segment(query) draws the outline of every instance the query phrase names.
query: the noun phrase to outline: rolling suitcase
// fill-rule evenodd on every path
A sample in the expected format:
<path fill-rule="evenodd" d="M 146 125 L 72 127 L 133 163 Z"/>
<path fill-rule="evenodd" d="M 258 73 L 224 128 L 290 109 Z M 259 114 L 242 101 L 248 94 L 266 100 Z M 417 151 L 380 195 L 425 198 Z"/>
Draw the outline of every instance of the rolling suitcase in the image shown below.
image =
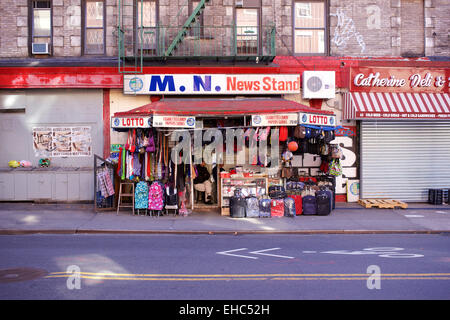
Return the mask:
<path fill-rule="evenodd" d="M 306 195 L 308 196 L 304 196 L 302 200 L 303 214 L 306 215 L 315 215 L 316 213 L 316 197 L 311 195 Z"/>
<path fill-rule="evenodd" d="M 316 211 L 317 215 L 328 215 L 330 214 L 332 205 L 331 200 L 331 194 L 330 196 L 331 191 L 321 190 L 316 192 L 316 207 L 317 205 Z"/>
<path fill-rule="evenodd" d="M 296 215 L 301 215 L 303 210 L 302 207 L 302 196 L 300 195 L 290 195 L 289 197 L 293 199 L 295 203 L 295 211 Z"/>
<path fill-rule="evenodd" d="M 287 217 L 295 217 L 296 215 L 296 210 L 295 201 L 293 198 L 289 197 L 288 197 L 284 199 L 284 216 Z"/>
<path fill-rule="evenodd" d="M 238 188 L 230 199 L 230 217 L 235 218 L 244 218 L 246 215 L 246 199 L 240 194 L 240 190 Z"/>
<path fill-rule="evenodd" d="M 259 217 L 259 202 L 257 198 L 253 196 L 251 196 L 246 198 L 246 217 L 250 217 L 257 218 Z"/>
<path fill-rule="evenodd" d="M 271 200 L 269 199 L 261 199 L 259 202 L 259 217 L 262 218 L 270 218 L 271 216 Z"/>
<path fill-rule="evenodd" d="M 271 216 L 274 217 L 283 217 L 284 215 L 284 199 L 271 199 Z"/>

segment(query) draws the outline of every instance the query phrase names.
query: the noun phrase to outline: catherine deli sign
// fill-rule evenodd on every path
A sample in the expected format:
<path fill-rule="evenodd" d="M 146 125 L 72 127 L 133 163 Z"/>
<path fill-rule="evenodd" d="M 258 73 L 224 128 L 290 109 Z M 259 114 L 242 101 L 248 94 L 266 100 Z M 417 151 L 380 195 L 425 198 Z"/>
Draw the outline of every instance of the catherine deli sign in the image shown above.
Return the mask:
<path fill-rule="evenodd" d="M 351 77 L 350 90 L 354 92 L 397 92 L 450 93 L 450 69 L 428 68 L 382 68 L 360 67 L 351 68 Z"/>
<path fill-rule="evenodd" d="M 161 95 L 174 94 L 178 95 L 233 94 L 294 94 L 300 92 L 300 75 L 296 74 L 237 74 L 233 75 L 221 74 L 146 74 L 144 75 L 124 75 L 124 94 L 156 94 Z"/>

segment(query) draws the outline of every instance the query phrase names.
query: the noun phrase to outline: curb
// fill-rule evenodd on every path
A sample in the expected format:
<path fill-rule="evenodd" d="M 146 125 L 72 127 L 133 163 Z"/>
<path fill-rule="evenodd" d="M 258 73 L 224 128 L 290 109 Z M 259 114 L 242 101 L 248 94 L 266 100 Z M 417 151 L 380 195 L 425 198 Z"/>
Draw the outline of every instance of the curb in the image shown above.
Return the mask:
<path fill-rule="evenodd" d="M 268 234 L 305 235 L 328 234 L 445 234 L 450 233 L 450 230 L 303 230 L 281 231 L 267 231 L 249 230 L 235 231 L 231 230 L 227 231 L 212 231 L 178 230 L 98 230 L 81 229 L 77 230 L 0 230 L 0 235 L 19 235 L 42 234 L 126 234 L 161 234 L 184 235 L 234 235 L 255 234 L 259 234 L 263 235 Z"/>

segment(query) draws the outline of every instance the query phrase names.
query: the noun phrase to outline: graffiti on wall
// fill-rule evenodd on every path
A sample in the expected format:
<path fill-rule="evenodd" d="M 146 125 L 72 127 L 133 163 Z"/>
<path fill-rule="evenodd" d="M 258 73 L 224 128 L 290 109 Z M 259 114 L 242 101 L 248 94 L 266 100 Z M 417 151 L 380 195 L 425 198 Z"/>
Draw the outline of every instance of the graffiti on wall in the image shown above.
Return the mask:
<path fill-rule="evenodd" d="M 341 162 L 343 170 L 343 175 L 336 177 L 336 194 L 347 194 L 347 180 L 357 178 L 358 174 L 357 165 L 357 149 L 356 151 L 357 143 L 356 139 L 357 135 L 356 133 L 357 131 L 356 126 L 344 126 L 344 127 L 336 131 L 336 138 L 331 142 L 334 144 L 338 144 L 343 151 L 343 158 Z"/>
<path fill-rule="evenodd" d="M 353 38 L 355 38 L 361 48 L 361 54 L 365 51 L 366 46 L 363 37 L 356 29 L 355 23 L 354 23 L 353 19 L 345 15 L 343 9 L 338 8 L 336 12 L 329 14 L 333 17 L 337 17 L 337 23 L 335 28 L 333 37 L 331 40 L 337 47 L 344 48 L 348 45 L 349 41 Z"/>

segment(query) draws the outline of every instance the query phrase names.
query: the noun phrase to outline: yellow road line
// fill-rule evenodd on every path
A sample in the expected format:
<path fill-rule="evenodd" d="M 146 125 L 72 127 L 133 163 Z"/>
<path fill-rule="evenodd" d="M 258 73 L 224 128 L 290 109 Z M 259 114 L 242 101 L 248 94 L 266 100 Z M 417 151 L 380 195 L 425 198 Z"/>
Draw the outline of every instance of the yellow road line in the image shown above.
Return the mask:
<path fill-rule="evenodd" d="M 104 273 L 80 272 L 79 274 L 81 279 L 106 280 L 139 280 L 162 281 L 217 281 L 240 280 L 366 280 L 373 274 L 126 274 Z M 413 273 L 409 274 L 381 274 L 379 279 L 386 280 L 450 280 L 450 273 Z M 58 272 L 54 272 L 49 274 L 46 278 L 65 278 L 74 276 L 74 273 Z"/>

